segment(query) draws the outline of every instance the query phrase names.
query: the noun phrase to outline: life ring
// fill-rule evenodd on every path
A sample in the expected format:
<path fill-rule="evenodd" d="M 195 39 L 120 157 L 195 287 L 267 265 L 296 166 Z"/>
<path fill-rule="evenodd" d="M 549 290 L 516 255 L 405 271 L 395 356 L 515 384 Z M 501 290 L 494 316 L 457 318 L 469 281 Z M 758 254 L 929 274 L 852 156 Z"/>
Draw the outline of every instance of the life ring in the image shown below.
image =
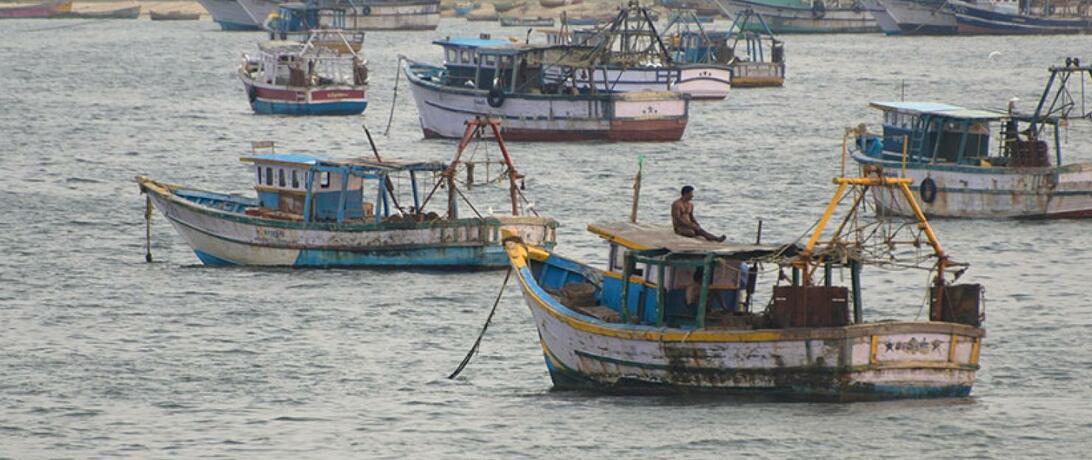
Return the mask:
<path fill-rule="evenodd" d="M 928 178 L 923 179 L 919 187 L 919 193 L 923 202 L 927 203 L 931 203 L 935 201 L 937 193 L 937 187 L 933 179 L 926 177 Z"/>
<path fill-rule="evenodd" d="M 487 102 L 491 107 L 498 108 L 502 106 L 504 102 L 505 98 L 505 94 L 499 88 L 495 88 L 490 90 L 487 96 Z"/>
<path fill-rule="evenodd" d="M 369 16 L 370 15 L 372 11 L 370 6 L 368 5 L 364 5 L 361 9 L 361 14 L 365 16 Z"/>
<path fill-rule="evenodd" d="M 814 0 L 812 4 L 812 9 L 811 14 L 814 19 L 820 19 L 824 17 L 826 10 L 825 5 L 822 0 Z"/>

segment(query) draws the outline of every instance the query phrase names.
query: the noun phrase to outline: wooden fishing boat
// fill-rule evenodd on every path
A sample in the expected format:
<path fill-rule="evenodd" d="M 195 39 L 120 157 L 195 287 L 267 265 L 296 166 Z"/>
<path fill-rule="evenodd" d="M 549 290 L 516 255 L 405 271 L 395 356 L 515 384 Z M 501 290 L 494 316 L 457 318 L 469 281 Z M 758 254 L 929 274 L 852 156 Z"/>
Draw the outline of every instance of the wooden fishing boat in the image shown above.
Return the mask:
<path fill-rule="evenodd" d="M 351 1 L 336 0 L 338 1 L 298 3 L 283 3 L 264 19 L 264 27 L 278 35 L 282 32 L 293 33 L 304 33 L 317 29 L 336 29 L 352 32 L 384 30 L 435 30 L 439 23 L 440 13 L 440 0 L 383 0 Z M 267 0 L 242 0 L 246 1 L 269 1 Z"/>
<path fill-rule="evenodd" d="M 727 65 L 731 72 L 731 86 L 736 88 L 779 87 L 784 84 L 786 66 L 785 62 L 784 43 L 773 34 L 760 15 L 750 10 L 745 10 L 736 16 L 728 31 L 711 31 L 691 21 L 672 21 L 664 29 L 664 39 L 675 62 L 689 64 L 712 63 Z M 750 31 L 752 21 L 761 24 L 763 32 Z"/>
<path fill-rule="evenodd" d="M 630 223 L 591 224 L 587 229 L 605 240 L 604 270 L 559 255 L 510 234 L 504 239 L 512 270 L 531 312 L 554 388 L 614 393 L 713 393 L 778 399 L 851 401 L 881 399 L 968 396 L 974 383 L 984 331 L 980 326 L 980 284 L 956 284 L 948 279 L 962 275 L 966 265 L 950 261 L 924 217 L 919 212 L 916 225 L 889 221 L 861 221 L 864 188 L 894 189 L 913 204 L 908 180 L 872 175 L 836 178 L 837 190 L 805 245 L 731 245 L 678 236 L 668 227 Z M 930 254 L 904 264 L 937 273 L 926 290 L 930 300 L 928 320 L 866 320 L 864 313 L 904 306 L 910 315 L 919 310 L 922 296 L 913 295 L 897 304 L 862 299 L 862 267 L 884 263 L 909 253 L 902 245 L 924 245 Z M 768 301 L 759 297 L 757 263 L 776 266 L 783 277 L 772 287 Z M 881 243 L 864 225 L 880 225 L 912 240 L 893 238 Z M 826 229 L 837 221 L 831 217 L 842 200 L 853 203 L 833 233 Z M 836 272 L 849 269 L 849 286 L 836 286 Z M 754 311 L 765 303 L 766 311 Z"/>
<path fill-rule="evenodd" d="M 71 12 L 73 2 L 69 0 L 52 1 L 36 4 L 17 6 L 0 7 L 0 19 L 20 19 L 49 18 L 61 14 Z"/>
<path fill-rule="evenodd" d="M 239 2 L 238 0 L 197 0 L 205 9 L 216 23 L 225 31 L 241 31 L 262 30 L 262 22 L 255 20 Z"/>
<path fill-rule="evenodd" d="M 553 18 L 543 17 L 525 17 L 501 16 L 499 20 L 502 27 L 552 27 L 556 21 Z"/>
<path fill-rule="evenodd" d="M 404 58 L 403 71 L 410 83 L 425 138 L 453 138 L 459 136 L 461 123 L 469 117 L 485 116 L 505 119 L 504 131 L 506 139 L 525 141 L 567 141 L 590 140 L 631 141 L 668 141 L 681 139 L 687 125 L 689 101 L 685 95 L 671 92 L 644 91 L 625 93 L 602 91 L 588 87 L 579 88 L 544 78 L 543 67 L 556 62 L 553 48 L 513 43 L 486 37 L 477 39 L 446 39 L 433 42 L 445 49 L 445 67 L 432 66 Z"/>
<path fill-rule="evenodd" d="M 955 17 L 959 35 L 1005 35 L 1009 34 L 1032 35 L 1077 34 L 1092 32 L 1092 15 L 1089 15 L 1089 2 L 1018 2 L 991 0 L 982 1 L 950 0 L 944 5 Z"/>
<path fill-rule="evenodd" d="M 462 17 L 477 7 L 478 5 L 474 3 L 468 2 L 455 4 L 454 11 L 456 17 Z"/>
<path fill-rule="evenodd" d="M 1052 67 L 1050 79 L 1034 113 L 1030 115 L 1016 113 L 1013 102 L 1007 111 L 975 110 L 945 104 L 924 102 L 874 102 L 870 105 L 884 113 L 882 134 L 872 134 L 860 128 L 853 133 L 855 137 L 853 159 L 863 167 L 881 167 L 886 175 L 909 178 L 921 199 L 924 212 L 930 216 L 974 218 L 1092 218 L 1092 163 L 1063 164 L 1059 127 L 1069 119 L 1073 105 L 1057 95 L 1067 94 L 1078 85 L 1070 77 L 1080 80 L 1092 75 L 1092 68 L 1068 59 L 1067 65 Z M 873 196 L 881 213 L 906 215 L 912 211 L 900 205 L 887 194 L 874 192 Z M 991 152 L 990 131 L 995 122 L 999 128 L 1000 148 Z M 1049 154 L 1050 143 L 1056 151 L 1053 160 Z"/>
<path fill-rule="evenodd" d="M 304 267 L 411 267 L 492 269 L 507 266 L 507 258 L 499 243 L 501 231 L 515 232 L 530 241 L 552 248 L 556 237 L 556 221 L 536 214 L 529 208 L 517 185 L 521 177 L 513 165 L 495 122 L 471 120 L 451 162 L 401 162 L 388 159 L 363 159 L 327 160 L 308 155 L 264 153 L 241 158 L 243 162 L 253 165 L 257 198 L 208 191 L 136 177 L 141 190 L 192 247 L 200 260 L 207 265 L 248 265 Z M 474 160 L 463 157 L 468 145 L 483 130 L 493 130 L 503 157 L 503 178 L 507 179 L 511 201 L 511 215 L 481 215 L 455 182 L 459 166 Z M 429 203 L 447 200 L 443 215 L 429 211 Z M 441 186 L 446 188 L 445 198 L 435 193 Z M 428 190 L 429 178 L 437 180 Z"/>
<path fill-rule="evenodd" d="M 776 34 L 797 33 L 866 33 L 881 32 L 870 12 L 856 1 L 838 0 L 827 2 L 819 0 L 725 0 L 717 3 L 729 17 L 734 17 L 744 10 L 750 9 L 760 14 L 766 19 L 768 27 Z M 758 31 L 760 26 L 752 23 L 753 31 Z"/>
<path fill-rule="evenodd" d="M 291 115 L 354 115 L 362 113 L 366 109 L 367 63 L 357 53 L 363 41 L 363 34 L 348 38 L 338 30 L 320 30 L 311 33 L 306 42 L 284 41 L 270 41 L 259 44 L 259 53 L 254 56 L 244 54 L 238 73 L 245 87 L 250 105 L 255 113 Z"/>
<path fill-rule="evenodd" d="M 526 5 L 526 1 L 498 1 L 493 3 L 493 6 L 496 12 L 500 13 L 504 13 L 514 9 L 521 8 Z"/>
<path fill-rule="evenodd" d="M 594 86 L 599 91 L 632 92 L 637 91 L 671 91 L 685 94 L 694 99 L 724 99 L 730 92 L 731 71 L 727 65 L 714 62 L 682 63 L 675 62 L 660 36 L 648 10 L 632 0 L 626 7 L 622 8 L 611 22 L 595 29 L 559 32 L 547 31 L 547 42 L 554 45 L 553 58 L 544 70 L 546 80 L 553 82 L 570 84 L 582 89 Z"/>
<path fill-rule="evenodd" d="M 157 21 L 170 21 L 193 20 L 198 20 L 200 17 L 200 13 L 187 13 L 179 11 L 167 11 L 163 12 L 152 10 L 154 11 L 149 11 L 150 20 Z"/>
<path fill-rule="evenodd" d="M 69 18 L 92 19 L 138 19 L 141 9 L 140 4 L 135 6 L 106 10 L 74 11 L 56 14 L 53 18 Z"/>

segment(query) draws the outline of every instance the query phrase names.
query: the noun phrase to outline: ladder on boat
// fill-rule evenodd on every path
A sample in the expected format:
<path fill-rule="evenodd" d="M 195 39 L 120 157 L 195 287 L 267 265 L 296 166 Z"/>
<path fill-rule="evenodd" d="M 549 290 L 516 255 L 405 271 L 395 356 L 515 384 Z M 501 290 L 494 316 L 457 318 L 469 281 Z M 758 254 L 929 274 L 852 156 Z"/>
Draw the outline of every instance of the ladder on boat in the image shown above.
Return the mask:
<path fill-rule="evenodd" d="M 925 139 L 929 128 L 933 121 L 932 116 L 927 114 L 921 114 L 914 120 L 910 140 L 910 144 L 907 153 L 908 159 L 924 159 L 923 150 L 925 147 Z"/>

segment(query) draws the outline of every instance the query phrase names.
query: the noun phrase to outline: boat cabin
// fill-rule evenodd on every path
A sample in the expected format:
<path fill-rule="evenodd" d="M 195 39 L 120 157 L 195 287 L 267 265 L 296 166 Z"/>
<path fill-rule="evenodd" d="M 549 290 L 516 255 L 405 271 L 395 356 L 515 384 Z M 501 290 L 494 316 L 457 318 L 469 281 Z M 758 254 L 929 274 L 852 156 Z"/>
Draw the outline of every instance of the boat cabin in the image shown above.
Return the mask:
<path fill-rule="evenodd" d="M 357 159 L 343 160 L 328 160 L 308 155 L 268 153 L 242 157 L 241 162 L 252 164 L 259 207 L 247 210 L 247 214 L 307 222 L 338 222 L 379 223 L 389 221 L 394 215 L 402 219 L 402 212 L 392 210 L 392 206 L 404 210 L 399 204 L 390 181 L 398 175 L 407 176 L 414 204 L 404 214 L 426 218 L 436 218 L 440 216 L 424 216 L 421 211 L 418 179 L 427 179 L 418 176 L 425 175 L 430 179 L 448 166 L 439 162 L 422 162 L 408 163 Z"/>
<path fill-rule="evenodd" d="M 345 48 L 355 46 L 341 35 L 336 33 L 331 37 L 324 37 L 328 34 L 313 35 L 309 41 L 303 43 L 286 40 L 277 40 L 259 43 L 259 55 L 255 57 L 245 56 L 242 71 L 255 81 L 270 85 L 300 87 L 311 87 L 333 85 L 363 86 L 367 83 L 367 64 L 351 49 Z"/>
<path fill-rule="evenodd" d="M 596 286 L 596 297 L 589 313 L 607 321 L 670 327 L 705 327 L 706 323 L 722 323 L 722 318 L 744 310 L 742 304 L 748 285 L 748 268 L 744 261 L 771 252 L 769 247 L 728 245 L 679 236 L 669 227 L 625 222 L 589 225 L 588 230 L 602 238 L 607 250 L 606 269 L 601 272 L 600 286 Z M 542 266 L 543 273 L 537 277 L 545 287 L 555 286 L 563 292 L 569 289 L 573 271 L 549 262 Z"/>
<path fill-rule="evenodd" d="M 487 33 L 476 39 L 448 38 L 432 42 L 444 48 L 446 76 L 444 84 L 485 90 L 507 94 L 518 93 L 548 94 L 567 93 L 588 94 L 588 89 L 579 88 L 571 80 L 575 78 L 586 79 L 595 74 L 586 70 L 582 72 L 574 70 L 590 68 L 591 62 L 579 57 L 580 52 L 592 49 L 584 46 L 534 46 L 489 38 Z M 548 64 L 563 69 L 564 78 L 547 78 L 543 70 Z"/>
<path fill-rule="evenodd" d="M 1019 126 L 1028 118 L 1003 112 L 965 108 L 942 103 L 922 102 L 872 102 L 870 106 L 883 112 L 883 139 L 859 140 L 864 153 L 871 156 L 900 160 L 905 156 L 907 163 L 919 163 L 985 166 L 1049 166 L 1048 146 L 1044 140 L 1036 139 Z M 998 121 L 1000 128 L 999 148 L 991 154 L 990 141 L 991 125 Z M 1056 152 L 1060 150 L 1056 144 Z"/>

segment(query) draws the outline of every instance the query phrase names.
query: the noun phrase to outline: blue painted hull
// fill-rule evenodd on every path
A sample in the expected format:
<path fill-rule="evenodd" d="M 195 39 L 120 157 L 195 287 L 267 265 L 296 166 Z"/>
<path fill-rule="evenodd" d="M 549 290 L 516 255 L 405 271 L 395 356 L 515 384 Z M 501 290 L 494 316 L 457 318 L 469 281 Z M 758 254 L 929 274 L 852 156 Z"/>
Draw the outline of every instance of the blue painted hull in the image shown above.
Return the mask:
<path fill-rule="evenodd" d="M 260 26 L 253 24 L 248 24 L 225 21 L 217 21 L 218 25 L 220 25 L 221 29 L 225 31 L 258 31 L 262 30 Z"/>
<path fill-rule="evenodd" d="M 297 115 L 328 115 L 332 116 L 343 115 L 357 115 L 363 113 L 367 106 L 367 102 L 302 103 L 280 103 L 257 100 L 251 103 L 251 107 L 255 113 L 262 114 Z"/>
<path fill-rule="evenodd" d="M 292 267 L 301 268 L 396 268 L 415 267 L 420 268 L 499 269 L 507 265 L 507 258 L 502 248 L 498 245 L 486 246 L 447 248 L 425 248 L 395 251 L 345 251 L 308 249 L 299 251 L 299 255 Z M 215 266 L 226 266 L 243 265 L 208 253 L 195 248 L 194 252 L 204 265 Z"/>
<path fill-rule="evenodd" d="M 958 26 L 958 33 L 968 35 L 1005 35 L 1012 34 L 1035 35 L 1092 33 L 1092 20 L 1049 16 L 1045 17 L 1026 14 L 1009 13 L 978 7 L 972 4 L 959 2 L 947 6 L 954 12 Z"/>

